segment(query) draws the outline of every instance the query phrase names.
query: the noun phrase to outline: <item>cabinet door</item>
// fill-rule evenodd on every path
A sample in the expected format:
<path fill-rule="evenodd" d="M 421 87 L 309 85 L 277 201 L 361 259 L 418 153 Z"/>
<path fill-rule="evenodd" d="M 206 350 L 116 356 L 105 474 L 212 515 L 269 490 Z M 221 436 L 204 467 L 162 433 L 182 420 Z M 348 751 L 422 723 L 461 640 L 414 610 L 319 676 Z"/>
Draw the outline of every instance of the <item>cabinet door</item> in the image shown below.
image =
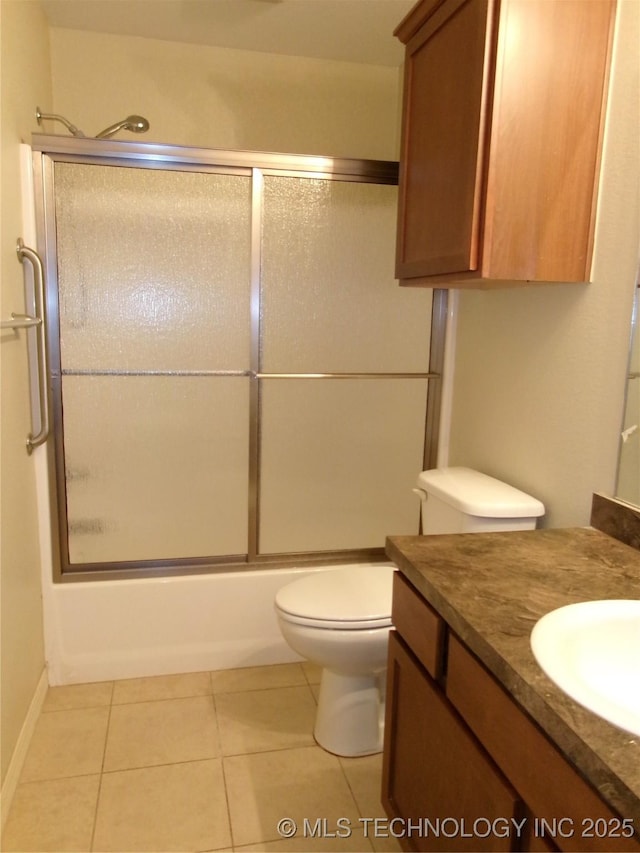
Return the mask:
<path fill-rule="evenodd" d="M 490 70 L 485 57 L 488 52 L 488 30 L 494 4 L 488 0 L 445 0 L 425 22 L 407 44 L 405 71 L 396 276 L 401 279 L 477 270 L 480 217 L 479 209 L 484 157 L 486 78 Z"/>
<path fill-rule="evenodd" d="M 391 632 L 390 639 L 382 801 L 389 816 L 403 818 L 405 828 L 416 827 L 402 840 L 406 849 L 420 851 L 454 850 L 459 851 L 504 851 L 512 849 L 514 838 L 500 837 L 500 829 L 522 812 L 518 796 L 481 748 L 435 683 L 419 665 L 395 632 Z M 482 837 L 489 823 L 494 821 L 496 830 Z"/>

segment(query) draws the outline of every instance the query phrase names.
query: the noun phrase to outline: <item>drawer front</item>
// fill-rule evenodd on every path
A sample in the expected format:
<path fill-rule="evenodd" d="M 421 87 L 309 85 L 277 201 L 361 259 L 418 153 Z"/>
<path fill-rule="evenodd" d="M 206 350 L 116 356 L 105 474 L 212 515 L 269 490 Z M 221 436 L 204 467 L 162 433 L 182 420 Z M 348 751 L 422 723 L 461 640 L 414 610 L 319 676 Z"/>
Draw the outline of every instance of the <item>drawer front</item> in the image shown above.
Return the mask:
<path fill-rule="evenodd" d="M 445 623 L 404 577 L 397 571 L 394 576 L 393 591 L 392 620 L 395 627 L 430 675 L 436 680 L 440 678 L 443 670 L 443 656 Z"/>
<path fill-rule="evenodd" d="M 540 832 L 558 827 L 558 832 L 552 839 L 559 849 L 568 851 L 623 850 L 640 851 L 640 842 L 637 837 L 623 838 L 618 816 L 601 799 L 594 789 L 584 781 L 547 737 L 454 635 L 450 632 L 446 693 L 448 697 L 534 814 L 539 816 L 537 825 Z M 595 821 L 610 830 L 606 838 L 592 837 Z"/>

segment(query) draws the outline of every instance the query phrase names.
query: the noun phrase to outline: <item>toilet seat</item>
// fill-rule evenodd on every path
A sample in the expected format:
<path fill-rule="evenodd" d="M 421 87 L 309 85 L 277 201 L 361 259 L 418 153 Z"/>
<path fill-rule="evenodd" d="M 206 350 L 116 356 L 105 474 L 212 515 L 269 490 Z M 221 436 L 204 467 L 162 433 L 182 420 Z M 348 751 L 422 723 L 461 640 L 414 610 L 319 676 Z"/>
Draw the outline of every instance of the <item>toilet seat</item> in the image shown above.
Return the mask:
<path fill-rule="evenodd" d="M 322 630 L 349 630 L 353 631 L 362 630 L 369 630 L 379 628 L 388 628 L 392 626 L 391 617 L 385 619 L 375 620 L 350 620 L 346 621 L 320 619 L 298 616 L 287 612 L 278 607 L 282 620 L 297 624 Z"/>
<path fill-rule="evenodd" d="M 391 615 L 392 584 L 394 567 L 382 564 L 364 566 L 357 565 L 320 572 L 286 585 L 276 595 L 275 604 L 282 618 L 290 622 L 319 629 L 364 630 L 391 627 Z"/>

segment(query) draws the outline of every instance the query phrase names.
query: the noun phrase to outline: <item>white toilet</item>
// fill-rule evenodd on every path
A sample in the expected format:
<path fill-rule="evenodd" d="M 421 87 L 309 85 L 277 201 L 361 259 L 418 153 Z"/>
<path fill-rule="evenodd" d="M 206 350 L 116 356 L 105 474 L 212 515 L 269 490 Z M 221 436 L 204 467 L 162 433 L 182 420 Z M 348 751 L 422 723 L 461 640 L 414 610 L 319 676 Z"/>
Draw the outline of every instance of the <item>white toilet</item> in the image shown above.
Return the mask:
<path fill-rule="evenodd" d="M 343 756 L 374 754 L 382 749 L 388 634 L 391 627 L 391 611 L 393 566 L 387 564 L 352 565 L 318 572 L 284 586 L 276 595 L 275 608 L 282 636 L 294 651 L 323 668 L 314 735 L 317 743 L 331 753 Z M 504 531 L 534 529 L 537 517 L 544 515 L 544 507 L 538 500 L 493 478 L 466 468 L 433 469 L 420 474 L 416 491 L 421 501 L 423 534 Z"/>

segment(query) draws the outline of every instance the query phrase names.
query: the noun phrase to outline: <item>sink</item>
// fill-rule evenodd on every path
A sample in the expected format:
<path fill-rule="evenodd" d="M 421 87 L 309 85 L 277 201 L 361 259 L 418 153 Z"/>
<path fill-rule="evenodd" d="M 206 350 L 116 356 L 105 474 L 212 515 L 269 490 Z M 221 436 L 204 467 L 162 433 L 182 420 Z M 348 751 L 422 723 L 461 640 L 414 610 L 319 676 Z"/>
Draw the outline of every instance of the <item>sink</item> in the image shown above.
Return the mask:
<path fill-rule="evenodd" d="M 533 653 L 544 672 L 567 694 L 577 702 L 606 720 L 635 735 L 640 735 L 640 600 L 599 600 L 582 602 L 562 607 L 543 616 L 535 625 L 530 638 Z"/>

